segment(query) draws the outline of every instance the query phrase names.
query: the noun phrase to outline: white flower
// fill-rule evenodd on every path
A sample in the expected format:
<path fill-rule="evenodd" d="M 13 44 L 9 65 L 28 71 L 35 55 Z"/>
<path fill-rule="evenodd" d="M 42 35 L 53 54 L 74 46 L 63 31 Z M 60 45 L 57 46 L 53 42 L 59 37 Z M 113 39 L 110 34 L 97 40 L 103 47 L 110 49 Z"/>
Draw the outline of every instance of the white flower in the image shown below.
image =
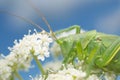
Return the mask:
<path fill-rule="evenodd" d="M 69 63 L 67 70 L 65 67 L 63 70 L 58 71 L 57 75 L 58 74 L 60 74 L 68 77 L 69 75 L 70 80 L 77 80 L 84 79 L 86 77 L 86 73 L 81 70 L 82 69 L 79 70 L 74 68 L 72 64 L 71 66 Z M 70 79 L 70 77 L 71 77 L 71 78 Z"/>
<path fill-rule="evenodd" d="M 29 31 L 29 34 L 24 36 L 23 39 L 19 40 L 20 41 L 15 40 L 14 43 L 15 45 L 13 47 L 9 47 L 10 52 L 11 51 L 9 55 L 7 56 L 2 56 L 0 55 L 1 56 L 0 61 L 0 80 L 8 80 L 8 79 L 12 74 L 12 72 L 20 70 L 28 70 L 30 68 L 32 59 L 32 56 L 30 51 L 33 50 L 34 50 L 34 53 L 32 53 L 38 57 L 38 59 L 39 59 L 43 61 L 46 58 L 44 57 L 49 57 L 49 45 L 52 41 L 52 37 L 51 39 L 48 34 L 44 31 L 40 32 L 42 33 L 37 33 L 36 29 L 35 32 L 36 33 L 30 34 L 31 31 Z"/>
<path fill-rule="evenodd" d="M 28 70 L 30 68 L 32 59 L 32 56 L 27 54 L 22 53 L 20 54 L 16 54 L 12 53 L 8 55 L 8 57 L 7 55 L 5 59 L 9 61 L 9 64 L 11 67 L 12 68 L 15 70 Z"/>
<path fill-rule="evenodd" d="M 46 80 L 73 80 L 72 77 L 73 76 L 68 75 L 56 74 L 50 74 Z"/>
<path fill-rule="evenodd" d="M 44 77 L 45 76 L 37 75 L 34 79 L 30 74 L 29 78 L 30 76 L 31 80 L 45 80 Z"/>
<path fill-rule="evenodd" d="M 108 80 L 114 80 L 116 77 L 116 75 L 112 73 L 105 73 L 105 79 Z"/>
<path fill-rule="evenodd" d="M 0 80 L 9 80 L 9 78 L 10 78 L 12 73 L 12 69 L 9 65 L 9 61 L 8 61 L 5 59 L 0 59 Z"/>
<path fill-rule="evenodd" d="M 38 33 L 35 29 L 35 33 L 31 34 L 30 35 L 31 30 L 30 32 L 29 30 L 29 34 L 24 36 L 22 40 L 17 41 L 17 40 L 14 41 L 15 45 L 11 48 L 8 49 L 12 52 L 10 53 L 17 54 L 21 54 L 21 53 L 25 55 L 23 56 L 28 56 L 28 53 L 30 56 L 30 50 L 34 49 L 32 50 L 34 50 L 34 55 L 38 56 L 38 60 L 39 59 L 43 61 L 44 61 L 45 57 L 49 57 L 49 45 L 52 41 L 52 37 L 51 39 L 50 36 L 44 31 L 43 31 L 40 33 Z"/>
<path fill-rule="evenodd" d="M 46 71 L 49 70 L 51 70 L 56 71 L 60 69 L 62 64 L 62 61 L 58 60 L 54 61 L 48 62 L 44 65 L 43 66 Z M 53 65 L 54 65 L 54 66 L 53 67 Z"/>
<path fill-rule="evenodd" d="M 86 80 L 100 80 L 98 76 L 93 74 L 94 75 L 90 75 Z"/>
<path fill-rule="evenodd" d="M 47 76 L 49 76 L 45 79 L 44 77 L 46 76 L 40 76 L 42 75 L 37 76 L 34 78 L 31 79 L 34 80 L 102 80 L 104 77 L 104 80 L 115 80 L 115 76 L 116 77 L 113 73 L 109 74 L 111 73 L 106 73 L 105 71 L 104 75 L 102 74 L 100 74 L 104 76 L 102 77 L 98 76 L 99 72 L 98 74 L 90 74 L 87 78 L 87 73 L 86 72 L 82 70 L 82 68 L 77 69 L 75 68 L 74 67 L 72 64 L 68 64 L 67 67 L 66 66 L 65 68 L 63 64 L 63 68 L 62 70 L 59 69 L 56 71 L 51 70 L 53 71 L 49 72 Z M 81 61 L 80 63 L 81 65 L 83 61 Z M 82 66 L 83 65 L 79 66 L 82 67 Z"/>
<path fill-rule="evenodd" d="M 54 42 L 51 48 L 52 49 L 50 49 L 53 54 L 53 56 L 57 57 L 60 56 L 61 52 L 62 53 L 60 46 L 60 45 L 55 42 Z"/>
<path fill-rule="evenodd" d="M 30 51 L 33 49 L 35 53 L 33 54 L 36 55 L 38 58 L 39 59 L 43 61 L 46 58 L 44 57 L 49 57 L 49 45 L 52 41 L 52 40 L 49 36 L 45 31 L 40 32 L 42 33 L 37 33 L 37 32 L 32 34 L 31 36 L 29 32 L 29 34 L 24 36 L 23 39 L 18 41 L 16 39 L 14 42 L 15 45 L 13 47 L 9 47 L 10 52 L 11 51 L 9 55 L 8 56 L 4 56 L 4 58 L 1 58 L 0 61 L 0 80 L 2 79 L 3 80 L 7 80 L 8 77 L 11 76 L 11 72 L 13 71 L 24 70 L 28 70 L 30 68 L 32 59 L 32 55 L 31 55 Z M 6 79 L 3 79 L 4 78 Z"/>
<path fill-rule="evenodd" d="M 47 78 L 45 79 L 48 80 L 84 80 L 85 76 L 86 78 L 86 73 L 81 70 L 78 70 L 74 68 L 74 67 L 70 65 L 68 68 L 64 68 L 63 70 L 59 70 L 56 72 L 49 73 Z M 37 78 L 38 77 L 35 78 L 31 80 L 45 80 L 41 77 Z"/>

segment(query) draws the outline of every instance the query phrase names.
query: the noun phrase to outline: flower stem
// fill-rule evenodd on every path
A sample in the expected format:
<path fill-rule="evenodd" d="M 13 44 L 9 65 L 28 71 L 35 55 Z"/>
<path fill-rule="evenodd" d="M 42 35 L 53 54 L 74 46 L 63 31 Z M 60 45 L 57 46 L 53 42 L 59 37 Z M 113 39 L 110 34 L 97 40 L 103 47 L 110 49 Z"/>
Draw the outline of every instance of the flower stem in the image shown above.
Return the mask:
<path fill-rule="evenodd" d="M 19 80 L 23 80 L 23 79 L 20 74 L 16 71 L 15 70 L 15 75 Z"/>
<path fill-rule="evenodd" d="M 43 76 L 44 74 L 45 76 L 45 72 L 42 66 L 42 65 L 38 59 L 37 56 L 34 55 L 34 51 L 32 50 L 31 49 L 31 53 L 35 61 L 38 66 L 38 67 L 40 70 Z"/>
<path fill-rule="evenodd" d="M 10 80 L 16 80 L 14 78 L 14 74 L 12 74 L 12 77 L 11 75 Z"/>

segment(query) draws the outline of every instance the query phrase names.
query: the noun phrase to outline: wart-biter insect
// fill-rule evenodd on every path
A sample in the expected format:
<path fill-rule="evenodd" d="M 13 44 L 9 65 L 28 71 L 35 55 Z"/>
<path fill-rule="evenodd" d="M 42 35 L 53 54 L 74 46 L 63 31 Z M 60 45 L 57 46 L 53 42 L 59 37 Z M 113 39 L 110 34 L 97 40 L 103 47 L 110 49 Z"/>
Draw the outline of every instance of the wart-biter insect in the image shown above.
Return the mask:
<path fill-rule="evenodd" d="M 76 29 L 76 34 L 69 35 L 69 36 L 58 39 L 57 41 L 60 46 L 62 53 L 63 54 L 65 58 L 63 62 L 65 63 L 69 63 L 73 61 L 76 57 L 80 59 L 78 60 L 84 60 L 85 64 L 89 67 L 86 68 L 91 69 L 99 68 L 105 71 L 111 72 L 111 71 L 117 74 L 118 73 L 120 73 L 120 66 L 119 68 L 120 64 L 120 37 L 115 35 L 111 35 L 98 32 L 95 31 L 97 30 L 87 31 L 89 32 L 80 33 L 80 27 L 78 26 L 74 26 L 67 29 L 63 30 L 62 30 L 58 32 L 55 33 L 58 34 L 61 32 L 67 31 L 72 29 Z"/>
<path fill-rule="evenodd" d="M 85 65 L 84 69 L 88 69 L 87 70 L 89 74 L 91 70 L 97 69 L 101 69 L 103 71 L 108 72 L 112 72 L 116 74 L 119 74 L 120 72 L 120 36 L 106 34 L 98 32 L 95 30 L 89 31 L 82 33 L 80 33 L 80 27 L 76 25 L 68 28 L 66 29 L 61 30 L 54 33 L 51 28 L 47 21 L 40 12 L 39 14 L 45 22 L 50 30 L 51 34 L 51 38 L 52 36 L 53 38 L 60 47 L 64 58 L 63 63 L 65 64 L 69 63 L 73 63 L 74 64 L 75 59 L 78 58 L 79 60 L 83 60 Z M 55 36 L 64 32 L 68 32 L 69 31 L 74 29 L 77 32 L 68 36 L 64 37 L 58 39 L 58 38 Z M 13 15 L 22 19 L 28 22 L 29 22 L 35 26 L 43 30 L 41 27 L 34 23 L 30 20 L 24 18 L 20 16 L 15 15 L 5 11 L 0 11 L 1 12 L 7 13 Z M 36 9 L 34 5 L 31 6 L 35 9 L 35 11 L 39 12 L 37 8 Z"/>

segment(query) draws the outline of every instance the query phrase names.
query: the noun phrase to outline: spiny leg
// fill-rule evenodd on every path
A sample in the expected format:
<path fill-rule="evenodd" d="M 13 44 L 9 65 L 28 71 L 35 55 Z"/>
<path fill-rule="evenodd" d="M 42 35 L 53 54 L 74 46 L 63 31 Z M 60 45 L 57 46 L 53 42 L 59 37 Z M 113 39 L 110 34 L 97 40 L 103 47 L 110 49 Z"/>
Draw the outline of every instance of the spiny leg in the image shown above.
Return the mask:
<path fill-rule="evenodd" d="M 120 38 L 119 38 L 113 42 L 106 50 L 101 57 L 97 60 L 96 61 L 96 65 L 101 68 L 108 65 L 113 59 L 117 54 L 119 52 L 120 48 Z"/>

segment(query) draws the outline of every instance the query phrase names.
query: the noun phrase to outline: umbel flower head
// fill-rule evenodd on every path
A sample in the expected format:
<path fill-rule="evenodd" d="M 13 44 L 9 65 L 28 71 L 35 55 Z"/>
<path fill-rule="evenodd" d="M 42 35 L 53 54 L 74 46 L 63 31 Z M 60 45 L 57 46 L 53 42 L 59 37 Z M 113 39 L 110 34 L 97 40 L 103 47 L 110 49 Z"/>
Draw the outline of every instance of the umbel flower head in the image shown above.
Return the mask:
<path fill-rule="evenodd" d="M 10 75 L 11 77 L 12 68 L 9 66 L 7 65 L 9 65 L 9 61 L 5 59 L 0 59 L 0 80 L 9 80 Z"/>
<path fill-rule="evenodd" d="M 30 75 L 31 79 L 32 80 L 115 80 L 115 76 L 116 78 L 115 74 L 107 72 L 105 72 L 102 74 L 101 75 L 97 74 L 97 70 L 92 73 L 89 75 L 88 76 L 86 70 L 84 70 L 82 69 L 84 64 L 83 65 L 83 61 L 79 61 L 78 65 L 79 64 L 78 68 L 77 65 L 75 68 L 75 65 L 69 64 L 68 63 L 66 67 L 63 63 L 62 66 L 62 68 L 57 70 L 52 70 L 54 69 L 50 70 L 52 69 L 48 70 L 47 78 L 46 75 L 38 75 L 34 78 L 31 76 Z"/>
<path fill-rule="evenodd" d="M 34 55 L 36 55 L 38 59 L 44 61 L 45 57 L 49 57 L 49 44 L 53 41 L 52 38 L 50 38 L 49 34 L 44 31 L 43 31 L 40 33 L 39 33 L 35 30 L 34 29 L 35 33 L 31 34 L 29 33 L 31 32 L 30 29 L 28 35 L 24 35 L 23 39 L 19 40 L 20 41 L 15 40 L 14 43 L 15 45 L 13 47 L 9 47 L 9 49 L 11 52 L 11 54 L 22 54 L 20 53 L 24 54 L 24 57 L 28 57 L 26 56 L 30 55 L 31 52 L 29 51 L 34 50 Z"/>
<path fill-rule="evenodd" d="M 43 61 L 44 61 L 45 57 L 49 57 L 49 45 L 52 41 L 52 37 L 51 39 L 50 36 L 44 31 L 43 31 L 40 33 L 39 33 L 35 30 L 34 29 L 35 33 L 31 34 L 29 33 L 32 31 L 29 31 L 28 35 L 24 35 L 24 37 L 20 40 L 19 41 L 15 40 L 14 43 L 15 45 L 13 47 L 9 47 L 10 53 L 9 55 L 5 56 L 0 58 L 0 80 L 9 80 L 11 76 L 12 76 L 15 71 L 24 70 L 28 70 L 30 68 L 32 59 L 31 50 L 34 50 L 34 53 L 33 53 L 36 57 L 37 55 L 37 58 Z"/>
<path fill-rule="evenodd" d="M 43 78 L 45 77 L 40 75 L 38 76 L 34 77 L 36 78 L 32 78 L 32 80 L 79 80 L 83 80 L 83 79 L 86 75 L 86 73 L 81 70 L 78 70 L 76 69 L 71 65 L 70 64 L 68 68 L 65 68 L 64 66 L 63 70 L 58 70 L 57 72 L 55 71 L 56 72 L 52 71 L 53 72 L 49 73 L 47 78 L 45 79 Z"/>

